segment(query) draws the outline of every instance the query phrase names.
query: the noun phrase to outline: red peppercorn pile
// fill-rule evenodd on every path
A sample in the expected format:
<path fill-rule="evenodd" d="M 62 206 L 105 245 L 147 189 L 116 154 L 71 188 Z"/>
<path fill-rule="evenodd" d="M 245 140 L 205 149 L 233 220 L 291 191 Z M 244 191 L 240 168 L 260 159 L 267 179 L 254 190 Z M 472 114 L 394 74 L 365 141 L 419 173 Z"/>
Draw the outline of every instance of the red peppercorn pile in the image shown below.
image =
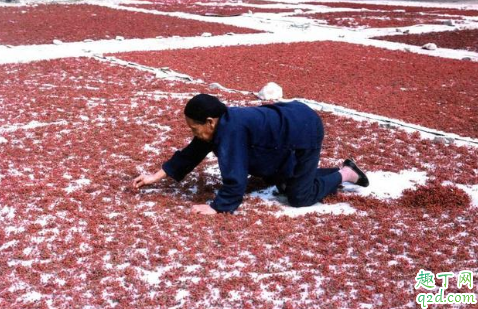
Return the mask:
<path fill-rule="evenodd" d="M 260 180 L 252 178 L 243 203 L 235 215 L 200 216 L 189 212 L 193 204 L 209 202 L 222 184 L 216 160 L 210 156 L 180 183 L 168 180 L 138 190 L 132 187 L 132 180 L 141 173 L 154 172 L 178 149 L 186 145 L 192 136 L 184 121 L 183 108 L 190 97 L 201 92 L 216 95 L 229 106 L 252 106 L 263 104 L 250 94 L 212 89 L 209 84 L 216 82 L 231 88 L 256 92 L 269 81 L 280 83 L 286 96 L 324 101 L 472 137 L 478 137 L 476 105 L 476 64 L 342 43 L 323 42 L 230 47 L 121 54 L 121 58 L 156 67 L 167 67 L 205 82 L 160 79 L 151 73 L 90 58 L 79 58 L 0 65 L 0 308 L 408 308 L 415 303 L 414 279 L 420 269 L 441 272 L 475 269 L 478 256 L 478 209 L 464 190 L 478 183 L 478 153 L 475 148 L 426 139 L 422 135 L 320 111 L 326 133 L 321 156 L 321 167 L 340 166 L 346 157 L 354 157 L 366 172 L 398 172 L 412 170 L 427 174 L 427 182 L 404 191 L 400 198 L 379 199 L 346 191 L 327 197 L 324 203 L 331 207 L 338 203 L 348 203 L 356 213 L 336 215 L 312 213 L 298 217 L 281 216 L 284 204 L 252 195 L 267 186 Z M 255 32 L 233 27 L 87 5 L 60 5 L 0 6 L 0 44 L 39 44 L 59 40 L 107 39 L 116 37 L 193 36 L 203 33 Z M 235 14 L 246 10 L 242 7 L 229 8 L 224 1 L 205 10 L 193 0 L 167 0 L 147 7 L 195 13 Z M 379 6 L 394 16 L 396 6 Z M 444 13 L 441 9 L 430 9 L 428 15 Z M 265 1 L 248 0 L 243 3 L 265 4 Z M 415 19 L 415 8 L 404 11 Z M 448 292 L 465 292 L 451 287 Z"/>
<path fill-rule="evenodd" d="M 153 52 L 140 52 L 119 54 L 120 58 L 154 67 L 168 66 L 176 70 L 210 82 L 219 82 L 227 87 L 244 90 L 257 91 L 271 80 L 282 86 L 286 97 L 291 98 L 296 97 L 307 98 L 348 107 L 361 111 L 377 114 L 432 128 L 465 136 L 478 137 L 478 115 L 476 111 L 478 92 L 474 78 L 478 73 L 478 63 L 433 57 L 337 42 L 304 43 L 225 47 Z"/>
<path fill-rule="evenodd" d="M 396 293 L 397 286 L 413 283 L 419 268 L 437 271 L 472 268 L 477 259 L 477 208 L 469 208 L 469 201 L 460 190 L 440 185 L 421 187 L 398 200 L 381 200 L 344 193 L 329 197 L 325 203 L 347 202 L 359 212 L 352 215 L 327 215 L 311 214 L 297 218 L 276 215 L 279 204 L 270 205 L 248 194 L 237 215 L 219 215 L 212 217 L 189 214 L 191 204 L 209 201 L 220 184 L 219 176 L 207 171 L 215 166 L 215 160 L 208 159 L 180 185 L 170 180 L 138 191 L 131 187 L 131 180 L 142 171 L 155 171 L 174 150 L 186 144 L 191 135 L 183 123 L 182 109 L 188 97 L 198 92 L 212 92 L 202 85 L 158 80 L 148 73 L 87 59 L 69 59 L 1 66 L 1 136 L 5 139 L 0 148 L 2 176 L 0 180 L 0 307 L 54 306 L 131 307 L 243 308 L 352 307 L 379 302 L 385 308 L 400 307 L 415 300 L 412 288 Z M 345 156 L 354 155 L 367 170 L 399 171 L 413 168 L 427 172 L 441 182 L 477 183 L 477 155 L 471 149 L 422 140 L 418 135 L 382 128 L 377 125 L 322 113 L 327 133 L 321 162 L 323 166 L 338 165 Z M 228 104 L 260 104 L 245 96 L 216 92 Z M 436 206 L 446 200 L 446 208 Z"/>
<path fill-rule="evenodd" d="M 311 4 L 330 7 L 339 8 L 363 9 L 375 11 L 387 11 L 389 12 L 398 11 L 414 13 L 421 13 L 447 15 L 477 16 L 478 16 L 478 10 L 467 10 L 448 8 L 429 7 L 411 6 L 389 5 L 385 5 L 366 3 L 337 2 L 306 2 L 306 4 Z"/>
<path fill-rule="evenodd" d="M 206 32 L 216 35 L 232 32 L 237 33 L 255 33 L 259 31 L 220 24 L 182 19 L 175 17 L 119 10 L 99 6 L 83 4 L 79 5 L 47 4 L 43 5 L 15 7 L 3 7 L 0 11 L 0 44 L 7 45 L 51 44 L 55 39 L 67 42 L 81 41 L 87 39 L 98 40 L 115 39 L 118 35 L 127 39 L 138 38 L 154 38 L 158 36 L 168 37 L 175 36 L 199 36 Z"/>
<path fill-rule="evenodd" d="M 405 27 L 420 24 L 441 24 L 443 23 L 440 18 L 434 15 L 424 15 L 419 13 L 409 12 L 358 11 L 350 12 L 343 12 L 320 13 L 308 14 L 302 14 L 298 15 L 313 19 L 324 20 L 330 25 L 355 28 L 358 27 L 376 28 L 399 27 Z"/>
<path fill-rule="evenodd" d="M 471 51 L 478 52 L 478 30 L 467 29 L 469 30 L 460 30 L 437 32 L 418 34 L 413 34 L 390 36 L 375 37 L 378 39 L 421 46 L 426 44 L 432 42 L 443 48 L 459 49 L 463 49 Z"/>

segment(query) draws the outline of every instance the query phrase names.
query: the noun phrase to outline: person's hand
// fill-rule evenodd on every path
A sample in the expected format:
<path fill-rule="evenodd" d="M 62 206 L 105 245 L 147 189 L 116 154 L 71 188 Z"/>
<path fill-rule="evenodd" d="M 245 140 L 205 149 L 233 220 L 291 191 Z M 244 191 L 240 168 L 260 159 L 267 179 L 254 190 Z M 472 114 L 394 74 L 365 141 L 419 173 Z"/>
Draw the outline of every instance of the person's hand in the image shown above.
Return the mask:
<path fill-rule="evenodd" d="M 167 175 L 163 169 L 161 169 L 161 170 L 154 174 L 143 174 L 139 176 L 133 180 L 133 187 L 138 188 L 144 185 L 148 185 L 159 181 L 167 176 Z"/>
<path fill-rule="evenodd" d="M 148 185 L 153 183 L 157 181 L 155 175 L 153 174 L 143 174 L 134 179 L 133 184 L 133 185 L 135 188 L 139 188 L 144 185 Z"/>
<path fill-rule="evenodd" d="M 192 210 L 193 213 L 209 215 L 213 215 L 217 213 L 213 208 L 206 204 L 196 204 L 198 205 L 193 205 Z"/>

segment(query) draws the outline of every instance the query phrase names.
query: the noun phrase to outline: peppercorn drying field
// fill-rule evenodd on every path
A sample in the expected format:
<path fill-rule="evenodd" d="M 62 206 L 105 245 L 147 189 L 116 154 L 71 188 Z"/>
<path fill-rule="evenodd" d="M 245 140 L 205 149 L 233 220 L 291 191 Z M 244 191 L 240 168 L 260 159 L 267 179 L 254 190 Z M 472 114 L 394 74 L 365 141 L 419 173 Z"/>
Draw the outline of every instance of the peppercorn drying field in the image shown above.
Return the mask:
<path fill-rule="evenodd" d="M 0 308 L 420 308 L 415 299 L 418 293 L 429 291 L 414 288 L 420 268 L 435 273 L 471 270 L 478 276 L 478 54 L 478 5 L 407 2 L 350 2 L 229 0 L 109 1 L 38 1 L 0 2 Z M 323 167 L 340 166 L 345 158 L 352 156 L 367 173 L 372 184 L 366 189 L 347 184 L 336 194 L 313 206 L 295 209 L 288 206 L 285 198 L 259 179 L 251 178 L 245 200 L 235 214 L 199 215 L 190 212 L 191 205 L 210 202 L 222 183 L 216 159 L 211 155 L 180 183 L 170 180 L 134 190 L 132 180 L 142 173 L 155 173 L 175 151 L 185 146 L 192 137 L 182 115 L 187 100 L 199 92 L 216 95 L 229 106 L 256 106 L 273 102 L 258 99 L 257 92 L 271 81 L 283 88 L 283 100 L 299 99 L 307 103 L 322 117 L 326 132 L 320 163 Z M 453 277 L 446 293 L 473 293 L 464 286 L 459 290 Z M 454 308 L 473 308 L 465 303 Z M 434 42 L 434 48 L 421 47 Z"/>

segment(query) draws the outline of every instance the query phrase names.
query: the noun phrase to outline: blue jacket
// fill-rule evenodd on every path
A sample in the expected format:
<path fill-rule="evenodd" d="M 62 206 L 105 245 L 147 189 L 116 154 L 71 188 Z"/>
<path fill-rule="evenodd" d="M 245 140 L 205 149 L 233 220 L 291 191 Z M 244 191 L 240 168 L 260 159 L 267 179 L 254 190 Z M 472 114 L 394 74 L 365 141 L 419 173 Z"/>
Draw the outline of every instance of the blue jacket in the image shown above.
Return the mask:
<path fill-rule="evenodd" d="M 321 120 L 317 114 L 306 105 L 297 101 L 287 103 L 279 103 L 257 107 L 230 107 L 220 119 L 216 128 L 212 142 L 207 142 L 194 138 L 188 146 L 182 150 L 175 153 L 170 160 L 164 163 L 162 168 L 168 175 L 179 182 L 200 163 L 211 150 L 217 156 L 223 184 L 211 205 L 218 212 L 233 212 L 241 203 L 246 189 L 248 175 L 270 178 L 286 179 L 292 176 L 296 160 L 294 151 L 298 149 L 318 149 L 323 136 L 318 136 L 323 133 Z"/>

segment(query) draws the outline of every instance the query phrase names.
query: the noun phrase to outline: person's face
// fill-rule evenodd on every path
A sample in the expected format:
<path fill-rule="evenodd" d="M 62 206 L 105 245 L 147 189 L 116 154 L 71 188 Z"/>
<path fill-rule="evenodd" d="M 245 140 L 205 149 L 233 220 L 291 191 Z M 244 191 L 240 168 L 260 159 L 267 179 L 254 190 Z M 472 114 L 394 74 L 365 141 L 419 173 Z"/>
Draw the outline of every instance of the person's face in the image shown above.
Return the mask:
<path fill-rule="evenodd" d="M 188 126 L 191 130 L 194 136 L 204 141 L 210 142 L 213 138 L 215 130 L 218 120 L 218 118 L 207 118 L 205 123 L 204 124 L 200 124 L 190 118 L 186 116 L 186 122 Z"/>

